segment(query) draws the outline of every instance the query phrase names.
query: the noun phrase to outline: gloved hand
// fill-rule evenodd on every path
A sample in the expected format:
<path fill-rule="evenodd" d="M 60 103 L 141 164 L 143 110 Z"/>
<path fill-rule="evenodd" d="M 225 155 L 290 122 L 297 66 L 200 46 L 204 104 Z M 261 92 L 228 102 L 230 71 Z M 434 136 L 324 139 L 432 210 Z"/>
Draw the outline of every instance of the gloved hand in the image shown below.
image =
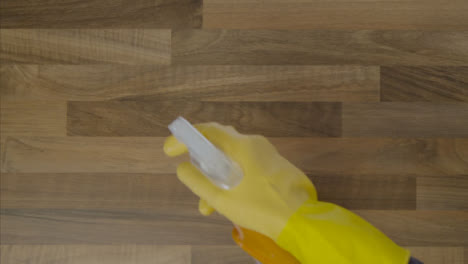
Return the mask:
<path fill-rule="evenodd" d="M 358 216 L 347 210 L 336 205 L 317 201 L 315 188 L 305 174 L 281 156 L 266 138 L 256 135 L 241 135 L 233 128 L 220 125 L 216 123 L 196 125 L 197 129 L 214 144 L 232 159 L 240 165 L 245 176 L 239 185 L 230 190 L 223 190 L 213 184 L 194 166 L 188 162 L 180 164 L 177 170 L 178 178 L 197 195 L 201 198 L 199 207 L 201 214 L 208 215 L 214 209 L 238 225 L 258 232 L 274 240 L 278 245 L 292 254 L 302 263 L 325 264 L 331 263 L 336 264 L 408 264 L 409 252 L 399 247 L 382 233 Z M 181 155 L 188 150 L 172 136 L 167 138 L 164 147 L 165 153 L 170 156 Z"/>

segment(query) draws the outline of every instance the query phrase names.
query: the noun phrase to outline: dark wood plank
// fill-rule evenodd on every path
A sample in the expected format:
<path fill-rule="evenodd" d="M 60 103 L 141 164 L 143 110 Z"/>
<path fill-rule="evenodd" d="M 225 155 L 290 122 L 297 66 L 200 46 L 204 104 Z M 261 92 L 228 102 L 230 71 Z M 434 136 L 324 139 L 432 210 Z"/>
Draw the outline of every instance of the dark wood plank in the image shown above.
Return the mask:
<path fill-rule="evenodd" d="M 464 103 L 428 103 L 422 102 L 418 103 L 392 102 L 387 103 L 367 103 L 343 104 L 343 136 L 356 137 L 443 137 L 468 137 L 468 104 Z"/>
<path fill-rule="evenodd" d="M 106 63 L 129 64 L 169 64 L 171 60 L 170 56 L 171 34 L 170 30 L 142 29 L 63 29 L 59 30 L 47 29 L 0 29 L 0 60 L 5 63 L 74 64 L 93 64 Z"/>
<path fill-rule="evenodd" d="M 4 0 L 0 2 L 0 22 L 3 28 L 107 28 L 111 27 L 116 28 L 189 28 L 200 27 L 202 23 L 201 11 L 202 5 L 202 0 L 132 0 L 112 1 L 90 0 L 81 1 L 65 0 L 43 0 L 39 1 L 17 0 Z"/>
<path fill-rule="evenodd" d="M 320 174 L 316 175 L 309 175 L 317 189 L 319 200 L 334 203 L 349 209 L 379 209 L 392 210 L 401 209 L 412 210 L 416 209 L 416 177 L 399 175 L 395 176 L 387 175 L 327 175 Z"/>
<path fill-rule="evenodd" d="M 398 244 L 402 246 L 424 246 L 437 247 L 441 246 L 458 247 L 468 245 L 468 211 L 401 211 L 379 210 L 373 211 L 354 211 L 358 214 L 385 233 Z"/>
<path fill-rule="evenodd" d="M 161 264 L 190 264 L 191 252 L 190 246 L 168 246 L 146 245 L 127 245 L 122 245 L 4 245 L 0 246 L 1 253 L 0 258 L 1 262 L 13 264 L 22 263 L 49 264 L 63 263 L 70 264 L 97 263 L 106 264 L 150 263 Z"/>
<path fill-rule="evenodd" d="M 1 209 L 1 220 L 2 244 L 43 244 L 45 240 L 49 244 L 119 244 L 123 243 L 136 244 L 181 245 L 233 245 L 231 234 L 232 224 L 221 216 L 215 215 L 208 217 L 201 216 L 196 208 L 191 210 L 185 209 L 170 208 L 166 209 L 156 208 L 152 209 L 102 210 L 62 209 Z M 468 212 L 456 211 L 401 211 L 383 210 L 367 211 L 355 211 L 392 238 L 395 242 L 403 246 L 468 246 Z"/>
<path fill-rule="evenodd" d="M 468 175 L 462 175 L 454 177 L 417 177 L 417 208 L 424 210 L 468 210 Z"/>
<path fill-rule="evenodd" d="M 0 90 L 3 98 L 22 100 L 26 99 L 71 100 L 90 101 L 135 97 L 157 100 L 184 99 L 210 101 L 290 101 L 379 102 L 379 66 L 283 66 L 279 65 L 253 66 L 222 66 L 201 65 L 197 66 L 167 66 L 99 65 L 34 65 L 10 64 L 0 66 Z"/>
<path fill-rule="evenodd" d="M 376 175 L 454 176 L 464 174 L 468 171 L 468 139 L 457 138 L 433 139 L 426 139 L 332 138 L 271 138 L 274 145 L 278 148 L 279 152 L 294 164 L 306 172 L 314 175 L 353 174 Z M 1 160 L 2 172 L 47 173 L 71 173 L 96 172 L 119 173 L 174 173 L 179 162 L 185 158 L 174 159 L 166 157 L 162 151 L 164 138 L 134 137 L 8 137 L 2 145 Z"/>
<path fill-rule="evenodd" d="M 396 101 L 415 102 L 419 101 L 440 102 L 448 102 L 459 101 L 468 102 L 468 67 L 407 67 L 402 66 L 398 67 L 381 67 L 381 101 Z"/>
<path fill-rule="evenodd" d="M 224 263 L 233 264 L 256 264 L 255 260 L 238 246 L 193 246 L 191 250 L 191 264 L 226 264 Z"/>
<path fill-rule="evenodd" d="M 226 263 L 226 261 L 231 264 L 255 263 L 253 259 L 249 256 L 237 246 L 194 246 L 192 249 L 192 264 L 217 264 Z M 406 247 L 411 251 L 412 255 L 422 260 L 426 264 L 463 264 L 463 247 Z"/>
<path fill-rule="evenodd" d="M 459 29 L 463 30 L 468 28 L 468 19 L 466 15 L 468 8 L 466 1 L 460 0 L 445 1 L 441 0 L 411 1 L 393 1 L 389 0 L 379 1 L 331 1 L 309 0 L 289 0 L 267 1 L 211 0 L 204 0 L 203 23 L 204 28 L 261 29 L 411 29 L 424 30 L 433 29 L 448 30 Z"/>
<path fill-rule="evenodd" d="M 64 101 L 21 100 L 3 100 L 3 97 L 0 106 L 0 132 L 3 137 L 8 135 L 21 136 L 31 136 L 35 135 L 54 136 L 66 136 L 66 102 Z"/>
<path fill-rule="evenodd" d="M 411 247 L 410 250 L 413 256 L 421 260 L 426 264 L 463 264 L 464 258 L 463 247 Z"/>
<path fill-rule="evenodd" d="M 0 189 L 2 208 L 57 208 L 107 209 L 138 208 L 159 208 L 176 206 L 180 208 L 196 208 L 198 204 L 198 198 L 178 180 L 175 174 L 142 174 L 104 173 L 67 173 L 51 174 L 41 173 L 37 174 L 7 173 L 2 173 Z M 315 175 L 310 178 L 315 184 L 320 200 L 335 203 L 350 209 L 416 209 L 416 182 L 414 177 L 396 176 L 325 175 Z"/>
<path fill-rule="evenodd" d="M 326 31 L 322 30 L 312 31 L 259 30 L 179 30 L 172 33 L 172 59 L 175 64 L 246 64 L 250 65 L 273 64 L 352 64 L 375 65 L 458 65 L 462 66 L 468 64 L 468 31 Z"/>
<path fill-rule="evenodd" d="M 220 215 L 213 215 L 207 218 L 201 215 L 196 207 L 192 209 L 164 208 L 154 208 L 144 209 L 108 210 L 102 209 L 98 210 L 68 209 L 2 209 L 0 217 L 2 224 L 0 228 L 2 235 L 2 245 L 11 244 L 138 244 L 169 245 L 230 245 L 234 243 L 231 237 L 232 223 Z"/>
<path fill-rule="evenodd" d="M 67 129 L 68 135 L 89 136 L 166 136 L 170 134 L 167 125 L 179 116 L 183 116 L 193 123 L 214 122 L 232 125 L 243 133 L 282 137 L 289 136 L 297 136 L 336 137 L 341 135 L 341 103 L 318 102 L 312 103 L 288 102 L 209 102 L 175 101 L 131 100 L 133 101 L 68 102 Z"/>

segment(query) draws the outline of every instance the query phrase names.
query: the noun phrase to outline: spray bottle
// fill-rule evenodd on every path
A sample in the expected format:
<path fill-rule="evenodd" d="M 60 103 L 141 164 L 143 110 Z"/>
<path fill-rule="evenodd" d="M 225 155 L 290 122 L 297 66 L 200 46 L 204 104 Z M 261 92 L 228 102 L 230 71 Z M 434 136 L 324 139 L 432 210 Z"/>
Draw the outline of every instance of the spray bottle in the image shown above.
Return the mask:
<path fill-rule="evenodd" d="M 179 117 L 169 125 L 169 129 L 176 139 L 187 147 L 192 163 L 214 184 L 220 188 L 227 190 L 235 187 L 241 182 L 244 175 L 241 166 L 231 159 L 205 137 L 183 117 Z M 234 225 L 232 232 L 232 236 L 235 242 L 250 255 L 256 259 L 257 263 L 270 264 L 297 264 L 299 263 L 293 256 L 276 245 L 274 241 L 267 237 L 254 231 L 250 230 Z"/>

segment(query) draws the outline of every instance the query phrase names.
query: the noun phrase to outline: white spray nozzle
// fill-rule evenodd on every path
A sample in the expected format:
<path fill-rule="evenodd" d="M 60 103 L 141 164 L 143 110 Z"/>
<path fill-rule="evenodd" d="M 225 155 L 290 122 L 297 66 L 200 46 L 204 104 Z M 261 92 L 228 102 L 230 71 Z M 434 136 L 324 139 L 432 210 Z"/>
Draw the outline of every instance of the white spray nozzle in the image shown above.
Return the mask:
<path fill-rule="evenodd" d="M 184 118 L 183 117 L 179 117 L 167 127 L 176 138 L 179 141 L 187 147 L 193 164 L 199 168 L 201 172 L 211 180 L 217 186 L 224 189 L 230 189 L 238 185 L 242 179 L 243 173 L 239 165 L 230 159 L 220 150 L 215 146 Z"/>

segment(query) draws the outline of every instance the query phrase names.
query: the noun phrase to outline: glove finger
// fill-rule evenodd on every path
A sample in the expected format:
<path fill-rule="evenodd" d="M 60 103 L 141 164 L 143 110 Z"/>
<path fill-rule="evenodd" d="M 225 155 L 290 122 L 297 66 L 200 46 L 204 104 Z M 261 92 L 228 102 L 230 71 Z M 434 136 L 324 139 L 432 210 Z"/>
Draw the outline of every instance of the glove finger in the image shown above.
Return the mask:
<path fill-rule="evenodd" d="M 178 166 L 177 171 L 177 175 L 180 181 L 183 183 L 194 193 L 202 199 L 208 202 L 209 204 L 214 205 L 215 200 L 222 190 L 218 187 L 212 183 L 193 165 L 189 162 L 183 162 Z"/>
<path fill-rule="evenodd" d="M 173 157 L 181 155 L 187 152 L 188 151 L 186 146 L 180 142 L 173 136 L 172 135 L 168 137 L 167 137 L 165 141 L 163 149 L 164 149 L 165 154 L 171 157 Z"/>
<path fill-rule="evenodd" d="M 215 209 L 208 204 L 204 199 L 200 199 L 199 202 L 199 211 L 202 215 L 207 216 L 208 216 L 213 213 Z"/>

